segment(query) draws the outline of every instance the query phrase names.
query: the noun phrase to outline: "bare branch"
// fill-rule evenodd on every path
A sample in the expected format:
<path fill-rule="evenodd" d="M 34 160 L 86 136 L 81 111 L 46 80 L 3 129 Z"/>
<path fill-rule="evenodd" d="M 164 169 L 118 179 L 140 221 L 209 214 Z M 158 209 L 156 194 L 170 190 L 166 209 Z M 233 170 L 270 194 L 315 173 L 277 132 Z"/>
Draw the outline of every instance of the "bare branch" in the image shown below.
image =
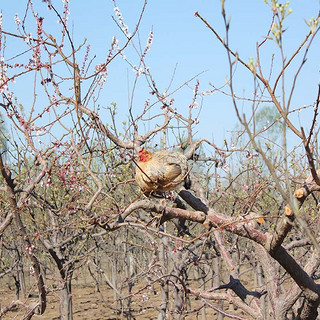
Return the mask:
<path fill-rule="evenodd" d="M 7 186 L 7 193 L 8 201 L 11 207 L 18 230 L 22 238 L 30 249 L 30 257 L 35 275 L 36 280 L 39 294 L 39 308 L 37 308 L 37 311 L 39 314 L 44 314 L 46 307 L 46 295 L 45 286 L 43 278 L 40 267 L 40 264 L 32 249 L 32 244 L 20 216 L 20 210 L 17 203 L 14 190 L 15 186 L 14 180 L 11 177 L 11 171 L 3 165 L 2 155 L 0 153 L 0 170 L 5 181 Z M 36 308 L 32 308 L 33 313 L 36 309 Z"/>

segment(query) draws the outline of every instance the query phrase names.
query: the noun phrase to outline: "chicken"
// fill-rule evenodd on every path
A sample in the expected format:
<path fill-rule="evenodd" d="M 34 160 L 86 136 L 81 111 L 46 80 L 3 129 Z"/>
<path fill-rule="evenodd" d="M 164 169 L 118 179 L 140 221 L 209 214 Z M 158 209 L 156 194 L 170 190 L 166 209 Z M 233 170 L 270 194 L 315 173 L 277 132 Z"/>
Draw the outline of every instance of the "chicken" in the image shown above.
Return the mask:
<path fill-rule="evenodd" d="M 187 159 L 184 155 L 178 152 L 160 151 L 153 153 L 143 148 L 139 152 L 136 170 L 136 174 L 135 178 L 142 191 L 147 195 L 154 194 L 175 189 L 183 183 L 184 183 L 186 188 L 190 187 L 190 180 Z"/>

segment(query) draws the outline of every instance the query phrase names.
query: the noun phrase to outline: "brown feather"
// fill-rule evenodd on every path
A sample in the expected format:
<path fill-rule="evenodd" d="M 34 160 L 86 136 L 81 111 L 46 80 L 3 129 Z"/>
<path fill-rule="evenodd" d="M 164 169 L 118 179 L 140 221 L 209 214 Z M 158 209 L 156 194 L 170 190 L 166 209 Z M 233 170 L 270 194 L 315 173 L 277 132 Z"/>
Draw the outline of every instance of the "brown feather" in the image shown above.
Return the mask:
<path fill-rule="evenodd" d="M 136 181 L 144 193 L 150 193 L 156 191 L 167 191 L 176 189 L 179 185 L 183 183 L 188 174 L 188 166 L 186 157 L 178 152 L 160 151 L 153 153 L 151 153 L 143 148 L 139 153 L 136 171 Z"/>

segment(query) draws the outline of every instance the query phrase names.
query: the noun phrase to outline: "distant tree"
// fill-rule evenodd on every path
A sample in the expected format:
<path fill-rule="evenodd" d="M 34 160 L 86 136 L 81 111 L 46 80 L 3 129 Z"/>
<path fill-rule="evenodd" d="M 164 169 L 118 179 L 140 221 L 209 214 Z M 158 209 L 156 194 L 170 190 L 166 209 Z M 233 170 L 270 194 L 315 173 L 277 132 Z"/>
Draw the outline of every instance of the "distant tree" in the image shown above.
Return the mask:
<path fill-rule="evenodd" d="M 281 116 L 278 110 L 271 106 L 265 106 L 262 108 L 258 109 L 257 114 L 256 112 L 254 121 L 256 126 L 256 130 L 259 131 L 266 131 L 267 135 L 267 138 L 274 141 L 278 141 L 280 142 L 282 135 L 282 130 L 283 126 L 281 122 Z"/>

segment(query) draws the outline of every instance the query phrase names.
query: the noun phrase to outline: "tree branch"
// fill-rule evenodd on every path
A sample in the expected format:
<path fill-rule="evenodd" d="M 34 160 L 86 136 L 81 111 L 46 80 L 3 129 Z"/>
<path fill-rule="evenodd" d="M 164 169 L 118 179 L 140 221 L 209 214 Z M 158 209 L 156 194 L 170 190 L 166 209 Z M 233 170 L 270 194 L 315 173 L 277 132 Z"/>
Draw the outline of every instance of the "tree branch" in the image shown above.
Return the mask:
<path fill-rule="evenodd" d="M 11 207 L 18 231 L 21 237 L 26 243 L 30 251 L 30 258 L 35 275 L 36 280 L 39 294 L 39 308 L 32 308 L 32 312 L 36 311 L 40 314 L 44 314 L 46 307 L 46 295 L 45 286 L 43 278 L 40 267 L 40 264 L 32 249 L 32 244 L 20 216 L 20 208 L 18 207 L 16 198 L 14 190 L 15 186 L 14 180 L 11 177 L 11 171 L 6 167 L 5 167 L 2 159 L 2 155 L 0 153 L 0 170 L 5 181 L 6 185 L 8 201 Z"/>

